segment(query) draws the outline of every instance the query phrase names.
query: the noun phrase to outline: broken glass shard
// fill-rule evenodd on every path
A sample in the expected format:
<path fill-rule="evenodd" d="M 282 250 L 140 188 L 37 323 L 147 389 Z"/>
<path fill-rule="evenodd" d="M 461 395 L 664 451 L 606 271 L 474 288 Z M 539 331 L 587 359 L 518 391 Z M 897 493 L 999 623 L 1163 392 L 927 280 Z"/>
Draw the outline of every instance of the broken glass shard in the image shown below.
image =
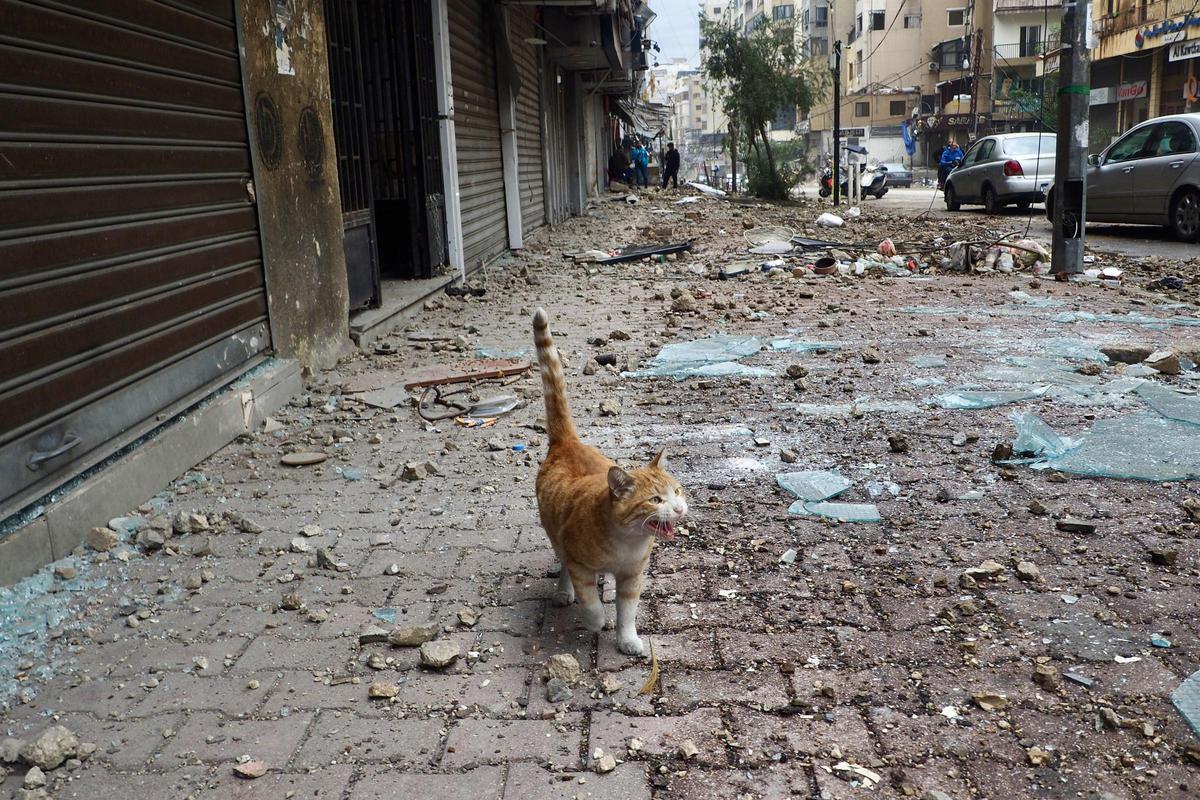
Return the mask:
<path fill-rule="evenodd" d="M 1009 291 L 1009 296 L 1013 299 L 1027 306 L 1041 308 L 1045 308 L 1064 305 L 1064 301 L 1047 297 L 1035 297 L 1021 290 Z"/>
<path fill-rule="evenodd" d="M 1060 436 L 1036 414 L 1031 412 L 1014 411 L 1010 414 L 1017 431 L 1017 435 L 1012 445 L 1014 453 L 1020 456 L 1030 456 L 1050 458 L 1057 458 L 1065 454 L 1078 444 L 1074 440 Z"/>
<path fill-rule="evenodd" d="M 1007 391 L 961 391 L 948 393 L 937 396 L 933 401 L 942 408 L 959 410 L 991 408 L 1041 397 L 1047 392 L 1048 387 L 1043 386 L 1031 389 Z"/>
<path fill-rule="evenodd" d="M 789 508 L 789 513 L 800 516 L 813 515 L 849 523 L 875 523 L 881 521 L 881 517 L 875 504 L 844 503 L 830 502 L 810 502 L 798 501 Z"/>
<path fill-rule="evenodd" d="M 789 338 L 782 338 L 769 341 L 770 350 L 778 352 L 789 352 L 802 354 L 807 353 L 815 353 L 832 352 L 840 350 L 843 345 L 837 342 L 818 342 L 796 341 Z"/>
<path fill-rule="evenodd" d="M 1200 425 L 1200 399 L 1193 395 L 1185 395 L 1163 385 L 1149 382 L 1145 382 L 1137 386 L 1135 393 L 1162 416 L 1174 420 Z"/>
<path fill-rule="evenodd" d="M 913 356 L 908 359 L 909 363 L 918 368 L 924 369 L 935 368 L 942 368 L 947 366 L 947 359 L 945 355 L 941 354 L 934 354 L 932 355 L 917 355 Z"/>
<path fill-rule="evenodd" d="M 1200 671 L 1196 671 L 1183 681 L 1172 694 L 1172 703 L 1196 735 L 1200 737 Z"/>
<path fill-rule="evenodd" d="M 1092 429 L 1082 436 L 1078 446 L 1061 456 L 1042 462 L 1038 465 L 1074 474 L 1098 477 L 1112 477 L 1158 481 L 1200 479 L 1200 430 L 1190 424 L 1152 414 L 1140 413 L 1096 422 Z"/>
<path fill-rule="evenodd" d="M 838 473 L 827 471 L 802 471 L 780 474 L 775 477 L 779 486 L 803 501 L 813 502 L 825 500 L 843 492 L 852 485 L 851 481 Z"/>
<path fill-rule="evenodd" d="M 669 377 L 678 381 L 691 377 L 720 377 L 731 376 L 764 377 L 772 375 L 771 371 L 764 368 L 752 367 L 736 363 L 740 359 L 757 353 L 763 346 L 757 337 L 739 337 L 717 334 L 705 339 L 666 345 L 641 371 L 622 373 L 626 377 Z"/>

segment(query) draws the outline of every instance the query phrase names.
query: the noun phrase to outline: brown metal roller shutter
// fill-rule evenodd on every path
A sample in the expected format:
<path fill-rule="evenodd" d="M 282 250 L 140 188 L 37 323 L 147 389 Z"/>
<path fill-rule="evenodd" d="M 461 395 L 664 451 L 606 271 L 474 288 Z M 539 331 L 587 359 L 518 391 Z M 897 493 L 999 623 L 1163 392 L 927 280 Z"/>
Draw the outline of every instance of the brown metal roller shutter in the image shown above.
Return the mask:
<path fill-rule="evenodd" d="M 510 10 L 510 35 L 514 59 L 521 84 L 516 104 L 520 203 L 524 233 L 528 233 L 543 225 L 545 221 L 540 71 L 539 66 L 541 47 L 529 44 L 526 39 L 540 37 L 535 23 L 536 7 L 512 6 Z"/>
<path fill-rule="evenodd" d="M 480 0 L 449 0 L 449 27 L 451 43 L 451 77 L 453 86 L 455 131 L 464 255 L 467 268 L 472 269 L 484 260 L 502 251 L 507 245 L 507 228 L 497 90 L 495 47 L 490 9 L 486 14 Z"/>
<path fill-rule="evenodd" d="M 251 170 L 232 0 L 61 0 L 39 3 L 0 0 L 0 309 L 0 511 L 6 512 L 100 457 L 160 411 L 231 373 L 268 347 L 267 310 L 256 213 L 246 188 Z"/>

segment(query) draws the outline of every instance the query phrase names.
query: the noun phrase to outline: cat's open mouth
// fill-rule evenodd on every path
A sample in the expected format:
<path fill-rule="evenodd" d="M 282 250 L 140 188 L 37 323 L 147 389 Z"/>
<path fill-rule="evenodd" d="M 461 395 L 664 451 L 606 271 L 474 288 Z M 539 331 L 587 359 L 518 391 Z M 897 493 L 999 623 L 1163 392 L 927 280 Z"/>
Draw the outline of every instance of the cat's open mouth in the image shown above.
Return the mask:
<path fill-rule="evenodd" d="M 652 519 L 647 521 L 645 526 L 658 536 L 666 540 L 673 540 L 675 536 L 675 528 L 672 522 L 665 520 L 656 520 Z"/>

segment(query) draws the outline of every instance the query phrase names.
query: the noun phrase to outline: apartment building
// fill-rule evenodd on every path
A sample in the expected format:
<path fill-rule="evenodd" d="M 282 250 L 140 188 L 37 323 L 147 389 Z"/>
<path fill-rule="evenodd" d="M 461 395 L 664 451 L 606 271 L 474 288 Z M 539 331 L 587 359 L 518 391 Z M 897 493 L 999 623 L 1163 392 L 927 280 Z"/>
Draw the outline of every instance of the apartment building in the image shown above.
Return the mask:
<path fill-rule="evenodd" d="M 1046 93 L 1056 88 L 1053 84 L 1048 87 L 1044 84 L 1042 67 L 1047 52 L 1058 47 L 1058 36 L 1061 26 L 1061 4 L 1055 0 L 993 0 L 993 91 L 994 101 L 991 129 L 997 132 L 1004 132 L 1040 129 L 1040 109 L 1044 103 L 1053 103 Z"/>
<path fill-rule="evenodd" d="M 1199 107 L 1196 87 L 1199 69 L 1200 47 L 1194 37 L 1200 34 L 1200 16 L 1193 0 L 1102 0 L 1092 5 L 1095 46 L 1091 53 L 1090 139 L 1093 150 L 1098 150 L 1137 123 L 1156 116 L 1195 110 Z M 1052 50 L 1047 57 L 1046 71 L 1057 71 L 1057 50 Z"/>
<path fill-rule="evenodd" d="M 964 0 L 835 0 L 826 13 L 833 20 L 826 35 L 830 51 L 837 40 L 842 42 L 841 123 L 844 143 L 866 146 L 870 157 L 888 161 L 910 161 L 918 165 L 930 163 L 950 136 L 964 141 L 987 127 L 991 117 L 992 7 Z M 832 152 L 832 99 L 814 109 L 801 129 L 808 137 L 810 147 L 825 155 Z M 916 139 L 916 152 L 910 157 L 906 151 L 902 127 L 907 123 Z"/>

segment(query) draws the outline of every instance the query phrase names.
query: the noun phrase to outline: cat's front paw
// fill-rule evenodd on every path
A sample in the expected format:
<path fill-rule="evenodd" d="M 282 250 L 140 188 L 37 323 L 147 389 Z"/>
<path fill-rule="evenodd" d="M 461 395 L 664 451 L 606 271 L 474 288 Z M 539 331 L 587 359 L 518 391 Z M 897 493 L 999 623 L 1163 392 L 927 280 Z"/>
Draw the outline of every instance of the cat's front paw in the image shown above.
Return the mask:
<path fill-rule="evenodd" d="M 574 601 L 574 592 L 561 590 L 554 593 L 552 601 L 557 607 L 565 607 L 571 605 Z"/>
<path fill-rule="evenodd" d="M 594 607 L 584 607 L 583 612 L 583 623 L 586 629 L 594 633 L 600 632 L 604 628 L 605 622 L 605 616 L 603 607 L 598 604 Z"/>
<path fill-rule="evenodd" d="M 618 637 L 617 646 L 620 652 L 626 655 L 633 656 L 639 656 L 644 654 L 644 646 L 642 640 L 635 634 Z"/>

